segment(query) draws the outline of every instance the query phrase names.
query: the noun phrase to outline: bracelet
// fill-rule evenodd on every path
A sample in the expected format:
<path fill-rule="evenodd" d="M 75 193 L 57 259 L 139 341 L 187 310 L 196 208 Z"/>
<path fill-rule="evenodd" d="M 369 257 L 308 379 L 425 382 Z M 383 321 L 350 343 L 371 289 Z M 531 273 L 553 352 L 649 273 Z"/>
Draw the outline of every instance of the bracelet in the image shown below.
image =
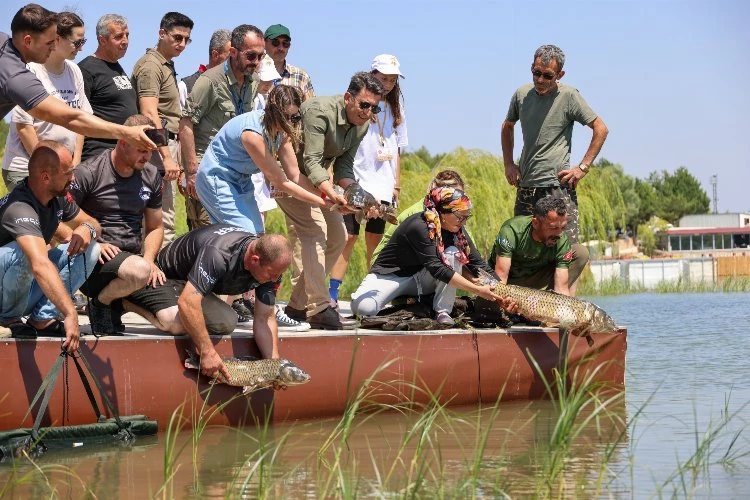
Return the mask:
<path fill-rule="evenodd" d="M 93 225 L 92 225 L 87 222 L 83 222 L 79 225 L 86 227 L 89 231 L 91 235 L 91 240 L 96 240 L 97 235 L 96 230 Z"/>

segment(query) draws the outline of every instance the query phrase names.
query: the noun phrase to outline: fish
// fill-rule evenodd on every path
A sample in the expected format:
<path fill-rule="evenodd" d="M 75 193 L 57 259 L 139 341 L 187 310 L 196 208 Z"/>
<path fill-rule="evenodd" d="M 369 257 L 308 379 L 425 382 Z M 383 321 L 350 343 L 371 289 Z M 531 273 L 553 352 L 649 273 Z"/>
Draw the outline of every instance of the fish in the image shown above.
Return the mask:
<path fill-rule="evenodd" d="M 245 395 L 256 390 L 272 387 L 276 389 L 285 389 L 290 386 L 305 384 L 311 380 L 310 375 L 290 361 L 285 359 L 260 359 L 250 356 L 223 358 L 222 359 L 232 379 L 228 380 L 220 373 L 210 383 L 220 383 L 242 388 Z M 200 370 L 200 361 L 194 352 L 188 350 L 184 364 L 185 368 Z"/>
<path fill-rule="evenodd" d="M 393 206 L 379 202 L 375 197 L 365 190 L 357 183 L 351 183 L 343 192 L 342 196 L 346 201 L 348 205 L 356 209 L 355 214 L 356 221 L 360 224 L 365 224 L 367 220 L 366 216 L 372 208 L 376 209 L 380 217 L 389 223 L 394 225 L 398 224 L 396 208 Z"/>
<path fill-rule="evenodd" d="M 590 333 L 605 333 L 614 334 L 620 331 L 615 322 L 603 309 L 593 303 L 553 292 L 502 283 L 489 273 L 480 269 L 479 275 L 481 283 L 490 285 L 496 294 L 515 301 L 518 306 L 518 313 L 530 320 L 539 321 L 546 326 L 566 329 L 572 334 L 585 337 L 590 347 L 594 340 L 590 337 Z"/>

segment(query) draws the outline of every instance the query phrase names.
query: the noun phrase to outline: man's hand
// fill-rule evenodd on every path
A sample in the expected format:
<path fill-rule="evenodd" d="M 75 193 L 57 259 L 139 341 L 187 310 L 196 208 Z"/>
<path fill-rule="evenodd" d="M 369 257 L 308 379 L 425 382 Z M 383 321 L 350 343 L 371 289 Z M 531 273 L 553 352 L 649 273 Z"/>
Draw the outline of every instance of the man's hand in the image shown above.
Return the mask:
<path fill-rule="evenodd" d="M 177 164 L 172 158 L 169 153 L 162 158 L 162 162 L 164 166 L 165 171 L 164 178 L 165 181 L 172 181 L 177 179 L 181 171 L 181 170 Z"/>
<path fill-rule="evenodd" d="M 113 258 L 122 251 L 120 248 L 112 244 L 106 243 L 100 243 L 101 253 L 99 259 L 99 263 L 103 264 Z"/>
<path fill-rule="evenodd" d="M 67 253 L 70 255 L 74 255 L 80 253 L 85 253 L 91 242 L 91 231 L 85 226 L 79 226 L 75 229 L 74 229 L 71 235 Z"/>
<path fill-rule="evenodd" d="M 199 199 L 196 189 L 196 174 L 186 174 L 186 185 L 185 189 L 188 197 L 197 200 Z"/>
<path fill-rule="evenodd" d="M 164 285 L 166 278 L 164 272 L 153 262 L 150 263 L 151 269 L 149 279 L 147 284 L 155 288 L 159 285 Z"/>
<path fill-rule="evenodd" d="M 515 163 L 510 163 L 505 165 L 505 175 L 506 179 L 510 185 L 517 187 L 519 186 L 521 176 L 520 171 L 518 167 Z"/>
<path fill-rule="evenodd" d="M 209 352 L 201 354 L 200 361 L 201 369 L 201 373 L 206 376 L 212 378 L 216 378 L 221 373 L 227 381 L 231 380 L 229 373 L 221 358 L 215 349 L 212 348 Z"/>
<path fill-rule="evenodd" d="M 142 125 L 138 126 L 127 126 L 123 127 L 123 140 L 140 149 L 156 150 L 157 146 L 145 135 L 144 131 L 153 127 L 146 125 Z"/>
<path fill-rule="evenodd" d="M 507 312 L 514 314 L 518 313 L 518 303 L 509 298 L 501 297 L 497 302 L 499 306 Z"/>
<path fill-rule="evenodd" d="M 62 345 L 69 354 L 71 354 L 78 350 L 80 338 L 80 329 L 77 314 L 72 314 L 64 317 L 64 326 L 66 334 L 66 338 Z"/>
<path fill-rule="evenodd" d="M 574 189 L 580 181 L 587 173 L 582 170 L 577 166 L 571 168 L 562 170 L 557 173 L 558 177 L 562 185 L 567 184 L 569 187 Z"/>

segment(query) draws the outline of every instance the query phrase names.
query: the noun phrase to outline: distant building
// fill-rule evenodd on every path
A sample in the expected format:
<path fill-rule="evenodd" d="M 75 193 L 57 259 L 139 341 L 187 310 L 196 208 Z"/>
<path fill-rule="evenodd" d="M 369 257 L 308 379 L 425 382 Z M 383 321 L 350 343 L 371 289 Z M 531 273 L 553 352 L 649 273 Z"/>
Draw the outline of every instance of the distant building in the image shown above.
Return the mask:
<path fill-rule="evenodd" d="M 724 214 L 697 214 L 683 216 L 679 222 L 679 227 L 667 229 L 667 251 L 674 253 L 712 253 L 750 249 L 750 213 L 726 213 Z"/>

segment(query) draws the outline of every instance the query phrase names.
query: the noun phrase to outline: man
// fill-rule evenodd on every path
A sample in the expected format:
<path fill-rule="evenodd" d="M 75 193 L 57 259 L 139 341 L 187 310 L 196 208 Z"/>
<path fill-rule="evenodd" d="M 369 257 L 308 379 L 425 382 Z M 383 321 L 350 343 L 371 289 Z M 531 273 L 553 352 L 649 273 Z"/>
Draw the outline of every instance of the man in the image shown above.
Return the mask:
<path fill-rule="evenodd" d="M 201 64 L 196 72 L 182 79 L 178 83 L 178 88 L 180 96 L 180 103 L 182 110 L 185 107 L 187 98 L 199 76 L 208 69 L 215 67 L 223 63 L 229 56 L 231 44 L 231 31 L 224 29 L 219 29 L 214 32 L 211 37 L 209 43 L 209 59 L 207 65 Z"/>
<path fill-rule="evenodd" d="M 567 204 L 568 221 L 566 231 L 575 254 L 588 261 L 588 252 L 585 246 L 579 244 L 579 216 L 576 191 L 576 186 L 586 174 L 600 151 L 608 133 L 606 125 L 589 107 L 577 89 L 558 83 L 565 73 L 563 69 L 565 57 L 561 49 L 553 45 L 542 45 L 535 53 L 532 67 L 533 83 L 521 86 L 512 97 L 508 113 L 502 127 L 501 137 L 506 179 L 518 189 L 514 211 L 515 215 L 530 215 L 535 202 L 542 197 L 552 194 L 563 198 Z M 581 162 L 571 169 L 570 162 L 572 134 L 574 121 L 589 126 L 593 131 L 591 142 Z M 514 136 L 514 124 L 520 119 L 523 136 L 523 148 L 519 166 L 513 162 Z"/>
<path fill-rule="evenodd" d="M 83 76 L 85 93 L 95 116 L 113 123 L 123 124 L 131 116 L 138 112 L 137 97 L 128 76 L 118 61 L 124 57 L 129 45 L 129 31 L 126 17 L 115 14 L 106 14 L 98 20 L 96 27 L 98 46 L 94 54 L 83 59 L 79 64 Z M 84 141 L 82 161 L 96 156 L 104 150 L 113 148 L 117 140 L 86 137 Z"/>
<path fill-rule="evenodd" d="M 352 77 L 347 91 L 343 96 L 315 97 L 305 101 L 299 110 L 303 118 L 303 146 L 298 153 L 298 163 L 313 184 L 332 202 L 345 205 L 345 201 L 334 190 L 334 183 L 343 188 L 354 182 L 353 162 L 358 147 L 367 130 L 373 115 L 379 112 L 379 103 L 384 90 L 379 80 L 369 72 L 359 72 Z M 285 215 L 290 238 L 299 238 L 302 257 L 294 262 L 292 280 L 293 288 L 289 303 L 285 310 L 288 316 L 298 321 L 307 321 L 312 327 L 326 329 L 353 329 L 357 322 L 342 317 L 331 305 L 326 278 L 342 251 L 346 241 L 346 232 L 341 212 L 313 207 L 306 203 L 290 197 L 276 199 Z M 326 169 L 333 167 L 333 182 Z"/>
<path fill-rule="evenodd" d="M 251 76 L 258 66 L 264 55 L 263 34 L 256 26 L 244 24 L 235 28 L 232 33 L 228 59 L 223 63 L 208 70 L 199 77 L 189 95 L 179 123 L 179 132 L 182 155 L 185 171 L 186 208 L 188 227 L 192 229 L 210 224 L 207 214 L 200 203 L 195 188 L 195 177 L 201 159 L 208 145 L 224 124 L 237 115 L 252 110 L 252 103 L 257 91 L 257 83 L 253 82 Z"/>
<path fill-rule="evenodd" d="M 254 288 L 256 295 L 255 318 L 253 324 L 254 338 L 263 358 L 278 358 L 278 332 L 275 317 L 275 286 L 291 261 L 291 245 L 282 235 L 254 235 L 232 225 L 216 224 L 187 233 L 162 249 L 157 256 L 157 264 L 167 277 L 166 285 L 152 287 L 148 286 L 131 295 L 125 302 L 125 309 L 144 315 L 157 329 L 174 334 L 188 333 L 193 341 L 201 360 L 201 372 L 211 378 L 219 372 L 228 377 L 226 369 L 211 341 L 209 333 L 224 335 L 232 333 L 237 323 L 237 316 L 233 309 L 214 294 L 239 294 Z"/>
<path fill-rule="evenodd" d="M 175 180 L 179 177 L 178 156 L 179 143 L 177 141 L 178 125 L 181 113 L 177 80 L 173 59 L 179 56 L 191 41 L 190 36 L 194 21 L 179 12 L 167 12 L 160 21 L 159 38 L 155 49 L 147 49 L 146 54 L 136 62 L 131 79 L 137 95 L 139 112 L 157 124 L 166 123 L 169 144 L 160 146 L 153 154 L 151 161 L 163 176 L 164 184 L 162 204 L 164 231 L 164 244 L 173 240 L 175 235 Z"/>
<path fill-rule="evenodd" d="M 38 335 L 66 337 L 63 345 L 70 354 L 78 349 L 80 334 L 78 316 L 71 297 L 95 266 L 100 250 L 95 240 L 100 228 L 96 220 L 81 211 L 67 191 L 73 178 L 72 154 L 58 143 L 44 140 L 38 143 L 29 160 L 29 176 L 10 193 L 0 200 L 0 277 L 2 300 L 0 304 L 0 331 L 6 337 L 9 329 L 16 338 L 34 338 Z M 47 250 L 53 234 L 66 243 Z M 61 220 L 67 224 L 66 231 L 57 229 Z M 24 316 L 30 316 L 25 324 L 20 320 Z"/>
<path fill-rule="evenodd" d="M 291 45 L 291 37 L 289 29 L 285 26 L 280 24 L 276 24 L 267 28 L 264 35 L 266 51 L 273 60 L 276 68 L 281 78 L 274 83 L 279 84 L 284 84 L 300 88 L 306 100 L 314 96 L 314 89 L 309 76 L 303 69 L 286 63 L 286 58 Z"/>
<path fill-rule="evenodd" d="M 60 125 L 84 136 L 125 140 L 140 147 L 151 148 L 155 147 L 144 133 L 144 127 L 128 127 L 107 122 L 89 113 L 68 106 L 58 98 L 49 95 L 37 77 L 27 69 L 26 64 L 30 62 L 44 63 L 55 47 L 57 36 L 57 15 L 36 4 L 28 4 L 16 13 L 11 23 L 12 39 L 0 32 L 0 118 L 5 117 L 16 104 L 36 119 Z"/>
<path fill-rule="evenodd" d="M 148 162 L 152 155 L 150 150 L 136 148 L 123 141 L 118 141 L 114 149 L 105 150 L 95 157 L 80 164 L 76 169 L 74 182 L 70 191 L 78 205 L 98 220 L 102 228 L 100 238 L 101 256 L 93 272 L 81 289 L 87 295 L 92 297 L 89 314 L 93 332 L 105 334 L 116 334 L 118 330 L 125 331 L 120 318 L 122 310 L 118 300 L 148 284 L 164 283 L 164 275 L 155 264 L 155 258 L 162 244 L 163 232 L 161 203 L 162 199 L 162 180 L 155 166 Z M 142 115 L 134 115 L 125 120 L 126 125 L 154 125 L 150 119 Z M 111 304 L 119 314 L 113 314 Z"/>
<path fill-rule="evenodd" d="M 489 266 L 494 269 L 501 281 L 505 283 L 540 289 L 548 289 L 564 295 L 574 296 L 571 286 L 579 277 L 587 260 L 579 256 L 574 257 L 566 234 L 564 230 L 568 221 L 567 204 L 564 199 L 548 195 L 540 199 L 534 204 L 533 215 L 517 216 L 508 220 L 502 225 L 488 260 Z"/>

